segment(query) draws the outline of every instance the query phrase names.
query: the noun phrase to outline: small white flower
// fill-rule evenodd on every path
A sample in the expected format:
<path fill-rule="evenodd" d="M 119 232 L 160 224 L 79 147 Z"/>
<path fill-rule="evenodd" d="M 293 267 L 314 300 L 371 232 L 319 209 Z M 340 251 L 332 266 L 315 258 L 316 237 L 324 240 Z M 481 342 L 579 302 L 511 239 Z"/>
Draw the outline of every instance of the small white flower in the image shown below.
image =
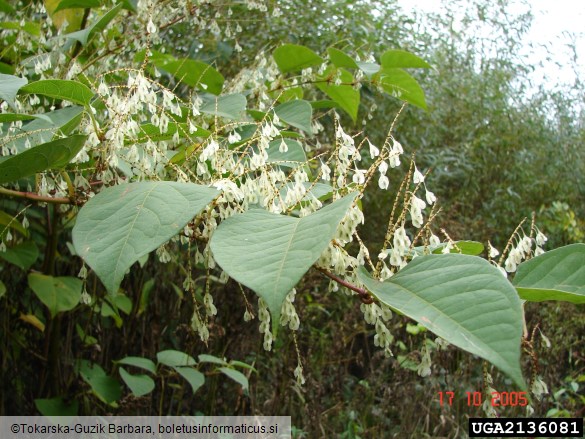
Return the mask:
<path fill-rule="evenodd" d="M 500 254 L 498 250 L 495 247 L 494 248 L 488 240 L 488 253 L 490 258 L 494 258 L 498 256 Z"/>
<path fill-rule="evenodd" d="M 380 152 L 380 150 L 368 140 L 369 148 L 371 158 L 374 159 L 374 158 L 379 156 Z"/>
<path fill-rule="evenodd" d="M 539 231 L 536 236 L 536 241 L 537 245 L 541 247 L 542 246 L 545 244 L 548 239 L 543 233 Z"/>
<path fill-rule="evenodd" d="M 279 148 L 279 152 L 284 153 L 286 153 L 288 150 L 288 146 L 284 139 L 283 139 L 280 144 Z"/>
<path fill-rule="evenodd" d="M 157 32 L 158 29 L 153 22 L 152 19 L 149 19 L 147 26 L 147 31 L 149 34 L 153 34 Z"/>
<path fill-rule="evenodd" d="M 428 190 L 426 190 L 425 197 L 428 204 L 431 205 L 435 203 L 437 199 L 434 193 Z"/>
<path fill-rule="evenodd" d="M 384 190 L 388 189 L 389 185 L 389 181 L 388 177 L 384 175 L 380 175 L 378 182 L 380 189 Z"/>
<path fill-rule="evenodd" d="M 413 175 L 413 183 L 415 184 L 419 184 L 423 182 L 424 182 L 424 175 L 420 172 L 416 166 L 415 167 L 415 171 Z"/>

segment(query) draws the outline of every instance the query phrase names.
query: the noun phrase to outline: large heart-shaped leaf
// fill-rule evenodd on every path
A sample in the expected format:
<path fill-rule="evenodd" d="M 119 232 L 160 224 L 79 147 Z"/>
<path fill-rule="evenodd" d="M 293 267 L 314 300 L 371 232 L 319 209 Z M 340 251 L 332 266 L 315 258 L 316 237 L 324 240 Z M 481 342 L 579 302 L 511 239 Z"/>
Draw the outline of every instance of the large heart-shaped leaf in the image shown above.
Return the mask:
<path fill-rule="evenodd" d="M 0 161 L 0 184 L 11 182 L 28 176 L 47 169 L 64 167 L 76 156 L 83 146 L 86 138 L 84 135 L 75 135 L 70 137 L 60 139 L 39 145 L 16 155 L 7 157 Z"/>
<path fill-rule="evenodd" d="M 286 296 L 324 251 L 334 234 L 338 225 L 355 199 L 356 194 L 350 194 L 311 215 L 301 218 L 273 214 L 261 209 L 255 209 L 233 216 L 222 222 L 212 236 L 211 247 L 215 260 L 232 278 L 252 289 L 265 301 L 272 315 L 274 331 L 278 326 L 282 303 Z"/>
<path fill-rule="evenodd" d="M 519 266 L 513 282 L 521 298 L 530 301 L 560 300 L 575 303 L 585 303 L 585 244 L 572 244 L 548 252 L 524 262 Z"/>
<path fill-rule="evenodd" d="M 48 80 L 43 80 L 30 83 L 20 89 L 20 93 L 38 94 L 58 99 L 67 100 L 71 102 L 83 105 L 87 105 L 95 94 L 85 85 L 79 82 L 71 80 L 66 80 L 50 79 Z"/>
<path fill-rule="evenodd" d="M 439 336 L 462 349 L 486 359 L 511 377 L 522 389 L 526 388 L 519 363 L 522 329 L 522 314 L 520 300 L 514 288 L 496 268 L 481 258 L 458 254 L 420 256 L 416 258 L 391 278 L 383 282 L 376 281 L 362 268 L 358 273 L 358 278 L 378 300 L 415 320 Z"/>
<path fill-rule="evenodd" d="M 115 295 L 127 269 L 141 257 L 163 244 L 176 234 L 219 193 L 215 189 L 190 183 L 166 182 L 139 182 L 107 188 L 93 198 L 80 210 L 73 232 L 73 243 L 76 251 L 94 270 L 110 293 Z"/>
<path fill-rule="evenodd" d="M 28 277 L 28 284 L 37 296 L 48 308 L 53 317 L 59 312 L 71 310 L 78 304 L 81 296 L 83 283 L 80 279 L 72 277 L 56 277 L 48 276 L 37 273 L 31 273 Z"/>

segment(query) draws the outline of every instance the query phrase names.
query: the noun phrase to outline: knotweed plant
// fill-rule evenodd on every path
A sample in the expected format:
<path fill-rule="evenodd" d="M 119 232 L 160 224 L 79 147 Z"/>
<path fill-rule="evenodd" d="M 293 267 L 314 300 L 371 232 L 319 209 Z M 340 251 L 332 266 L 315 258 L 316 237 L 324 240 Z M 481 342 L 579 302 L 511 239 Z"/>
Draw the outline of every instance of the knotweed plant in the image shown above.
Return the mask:
<path fill-rule="evenodd" d="M 31 222 L 46 212 L 47 235 L 41 267 L 27 276 L 29 289 L 49 308 L 50 343 L 58 343 L 58 316 L 81 306 L 91 310 L 105 301 L 121 309 L 132 295 L 125 277 L 135 263 L 143 264 L 152 251 L 160 263 L 177 267 L 182 278 L 179 289 L 190 300 L 191 318 L 187 323 L 204 345 L 210 339 L 210 324 L 217 314 L 215 286 L 234 282 L 245 301 L 244 318 L 248 322 L 257 316 L 265 350 L 272 351 L 279 330 L 297 331 L 304 323 L 295 306 L 305 273 L 316 269 L 328 282 L 328 291 L 341 300 L 355 301 L 374 332 L 374 344 L 391 358 L 395 339 L 388 326 L 396 310 L 439 335 L 437 343 L 422 345 L 418 373 L 424 377 L 432 373 L 431 350 L 453 344 L 487 360 L 509 376 L 520 389 L 526 388 L 519 362 L 523 322 L 520 298 L 506 273 L 526 279 L 523 298 L 529 300 L 534 282 L 521 262 L 541 255 L 546 238 L 533 224 L 527 236 L 519 226 L 497 262 L 498 250 L 488 244 L 488 261 L 477 256 L 485 250 L 481 243 L 454 240 L 436 224 L 437 198 L 431 190 L 432 174 L 416 167 L 414 152 L 401 146 L 397 112 L 384 140 L 377 142 L 368 135 L 367 123 L 376 107 L 361 104 L 363 91 L 425 109 L 424 93 L 416 81 L 405 69 L 430 68 L 420 57 L 395 48 L 379 53 L 346 53 L 333 46 L 321 55 L 301 45 L 282 44 L 271 51 L 261 52 L 234 76 L 225 78 L 215 64 L 203 61 L 202 47 L 187 47 L 186 35 L 229 42 L 235 55 L 243 50 L 242 26 L 257 17 L 282 14 L 278 7 L 261 1 L 229 2 L 140 0 L 80 9 L 75 2 L 49 10 L 41 3 L 25 3 L 7 13 L 12 21 L 0 33 L 4 74 L 0 75 L 0 192 L 8 220 L 2 224 L 0 251 L 18 255 L 35 245 Z M 373 249 L 359 234 L 362 227 L 371 227 L 361 201 L 372 192 L 383 191 L 395 190 L 382 247 Z M 83 265 L 78 276 L 56 276 L 57 241 L 64 240 Z M 293 374 L 299 384 L 305 383 L 301 355 Z M 164 354 L 158 361 L 171 367 L 191 367 L 193 363 L 170 362 Z M 120 372 L 125 383 L 137 394 L 131 374 Z M 56 300 L 47 297 L 49 287 L 60 291 Z M 541 395 L 547 388 L 534 380 L 532 386 Z M 562 300 L 577 300 L 569 290 Z M 188 381 L 192 376 L 176 368 Z"/>

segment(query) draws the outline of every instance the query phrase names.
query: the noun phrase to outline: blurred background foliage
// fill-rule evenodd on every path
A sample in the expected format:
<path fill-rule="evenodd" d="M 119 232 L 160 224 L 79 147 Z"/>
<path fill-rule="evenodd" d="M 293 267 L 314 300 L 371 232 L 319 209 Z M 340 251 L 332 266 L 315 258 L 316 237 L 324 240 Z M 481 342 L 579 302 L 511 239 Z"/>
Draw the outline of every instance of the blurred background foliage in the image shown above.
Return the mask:
<path fill-rule="evenodd" d="M 488 240 L 501 249 L 518 223 L 536 211 L 536 223 L 549 238 L 549 248 L 583 240 L 585 232 L 585 89 L 581 78 L 570 84 L 532 81 L 530 57 L 518 57 L 524 48 L 523 37 L 531 26 L 531 13 L 512 14 L 508 1 L 446 1 L 441 13 L 406 15 L 395 1 L 335 0 L 281 0 L 281 16 L 248 15 L 238 40 L 243 50 L 235 52 L 235 40 L 194 34 L 187 24 L 176 24 L 164 37 L 169 51 L 214 63 L 226 78 L 253 65 L 257 52 L 270 52 L 282 42 L 303 44 L 322 54 L 331 45 L 364 57 L 392 48 L 412 51 L 435 67 L 427 72 L 413 72 L 426 92 L 428 112 L 409 107 L 403 109 L 394 133 L 407 152 L 415 152 L 419 169 L 430 172 L 427 181 L 443 209 L 437 221 L 456 239 Z M 432 376 L 423 379 L 416 374 L 422 346 L 435 344 L 432 334 L 414 329 L 404 332 L 405 318 L 394 319 L 395 357 L 387 360 L 373 344 L 373 329 L 366 325 L 354 301 L 340 301 L 338 296 L 326 293 L 326 285 L 316 272 L 298 287 L 297 309 L 302 321 L 297 342 L 307 381 L 303 387 L 297 386 L 292 373 L 297 363 L 294 340 L 283 330 L 271 354 L 263 351 L 256 325 L 243 322 L 244 303 L 236 284 L 217 285 L 217 294 L 234 300 L 217 300 L 218 318 L 212 323 L 209 346 L 203 346 L 186 328 L 191 314 L 179 290 L 180 277 L 175 270 L 149 260 L 141 270 L 133 270 L 124 282 L 132 303 L 141 303 L 147 295 L 149 304 L 118 316 L 124 324 L 95 313 L 72 312 L 63 317 L 63 357 L 90 358 L 105 366 L 127 354 L 153 358 L 164 347 L 241 360 L 255 367 L 248 392 L 233 392 L 234 384 L 210 373 L 202 394 L 187 396 L 172 382 L 144 398 L 124 398 L 117 409 L 85 399 L 86 413 L 155 414 L 164 406 L 165 413 L 247 414 L 292 415 L 297 437 L 377 438 L 382 437 L 465 437 L 468 416 L 484 416 L 480 408 L 467 406 L 465 392 L 482 389 L 482 363 L 455 349 L 433 352 Z M 583 416 L 584 363 L 583 311 L 572 304 L 531 304 L 527 310 L 527 327 L 538 326 L 550 341 L 550 348 L 541 336 L 534 340 L 541 373 L 551 392 L 534 406 L 540 416 Z M 35 413 L 33 402 L 40 390 L 25 383 L 44 381 L 37 371 L 43 369 L 43 354 L 30 348 L 43 343 L 42 334 L 22 318 L 18 327 L 7 325 L 19 316 L 17 308 L 4 307 L 0 321 L 2 328 L 1 414 Z M 355 132 L 365 129 L 374 144 L 380 145 L 401 105 L 392 99 L 382 100 L 375 90 L 365 90 Z M 381 245 L 393 199 L 377 195 L 364 198 L 368 222 L 363 228 L 371 249 Z M 60 370 L 70 395 L 83 395 L 88 385 L 75 379 L 73 364 L 63 363 Z M 80 268 L 77 258 L 74 263 L 61 243 L 56 272 L 75 276 Z M 3 268 L 3 281 L 12 288 L 26 290 L 23 276 Z M 438 391 L 455 391 L 457 398 L 453 406 L 439 406 Z M 21 299 L 32 315 L 40 305 L 28 290 Z M 496 374 L 496 390 L 513 391 L 512 384 Z M 502 416 L 523 416 L 517 408 L 502 410 Z M 79 335 L 78 328 L 93 328 L 92 339 Z M 31 231 L 43 242 L 44 227 Z M 573 69 L 576 61 L 569 58 L 562 68 Z M 18 370 L 8 365 L 27 364 Z"/>

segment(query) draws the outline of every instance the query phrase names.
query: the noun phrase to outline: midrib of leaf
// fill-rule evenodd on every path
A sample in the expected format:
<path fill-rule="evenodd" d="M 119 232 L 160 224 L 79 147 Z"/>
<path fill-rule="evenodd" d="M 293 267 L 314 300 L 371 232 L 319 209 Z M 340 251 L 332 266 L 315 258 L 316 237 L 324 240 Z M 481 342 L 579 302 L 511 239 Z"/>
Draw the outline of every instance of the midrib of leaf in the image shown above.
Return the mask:
<path fill-rule="evenodd" d="M 481 348 L 475 344 L 470 338 L 477 338 L 474 334 L 464 327 L 447 314 L 440 310 L 434 305 L 432 303 L 425 299 L 425 302 L 429 307 L 434 309 L 437 313 L 453 323 L 461 329 L 461 335 L 465 337 L 468 341 L 479 348 Z M 390 282 L 395 286 L 411 295 L 407 303 L 412 301 L 417 297 L 412 291 L 405 287 L 394 282 Z M 499 353 L 492 349 L 495 354 L 508 365 L 507 359 L 506 361 Z M 458 279 L 472 278 L 476 276 L 473 274 L 458 278 Z M 439 268 L 433 270 L 429 270 L 430 272 L 440 270 Z M 481 351 L 486 352 L 482 346 Z M 465 335 L 466 333 L 469 337 L 469 338 Z M 477 289 L 472 291 L 478 291 Z M 383 283 L 379 281 L 375 280 L 378 282 Z"/>
<path fill-rule="evenodd" d="M 123 254 L 129 238 L 131 235 L 134 228 L 135 223 L 146 202 L 152 191 L 159 186 L 158 182 L 157 184 L 153 185 L 152 189 L 147 192 L 142 203 L 138 212 L 135 216 L 134 220 L 133 220 L 129 231 L 126 235 L 123 246 L 120 251 L 116 261 L 116 268 L 114 274 L 115 279 L 118 275 L 119 264 L 121 255 Z"/>
<path fill-rule="evenodd" d="M 285 256 L 282 259 L 281 263 L 280 268 L 277 273 L 276 283 L 274 285 L 276 289 L 280 282 L 281 273 L 283 272 L 283 268 L 287 259 L 288 254 L 290 249 L 292 245 L 293 239 L 297 229 L 302 219 L 300 219 L 295 223 L 293 231 L 290 236 L 288 244 L 285 252 Z M 273 290 L 273 293 L 275 293 L 275 290 Z"/>

